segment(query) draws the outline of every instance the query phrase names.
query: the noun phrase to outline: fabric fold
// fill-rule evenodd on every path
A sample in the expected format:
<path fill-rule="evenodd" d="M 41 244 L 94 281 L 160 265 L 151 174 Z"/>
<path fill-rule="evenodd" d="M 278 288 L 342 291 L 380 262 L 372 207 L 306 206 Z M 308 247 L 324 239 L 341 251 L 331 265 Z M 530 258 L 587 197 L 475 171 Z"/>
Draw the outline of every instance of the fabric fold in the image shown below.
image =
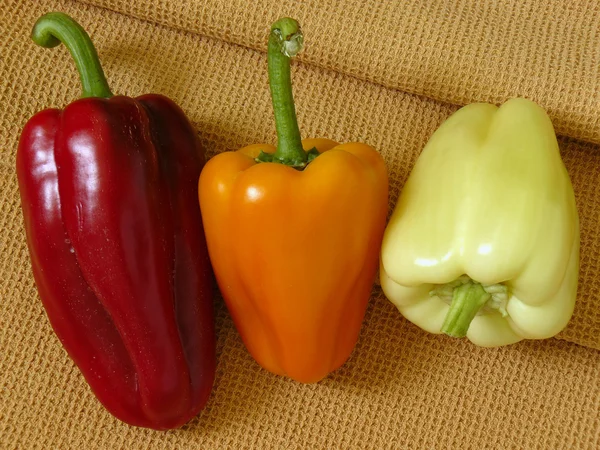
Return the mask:
<path fill-rule="evenodd" d="M 255 0 L 250 8 L 245 0 L 157 0 L 79 0 L 84 2 L 166 26 L 220 39 L 264 52 L 270 23 L 283 15 L 295 17 L 302 23 L 308 44 L 300 60 L 391 88 L 457 105 L 479 102 L 501 103 L 512 97 L 525 97 L 537 102 L 549 112 L 558 134 L 600 144 L 600 45 L 600 3 L 593 0 L 544 2 L 540 0 L 473 2 L 469 0 L 457 0 L 389 2 L 350 0 L 313 0 L 290 2 L 271 0 Z"/>

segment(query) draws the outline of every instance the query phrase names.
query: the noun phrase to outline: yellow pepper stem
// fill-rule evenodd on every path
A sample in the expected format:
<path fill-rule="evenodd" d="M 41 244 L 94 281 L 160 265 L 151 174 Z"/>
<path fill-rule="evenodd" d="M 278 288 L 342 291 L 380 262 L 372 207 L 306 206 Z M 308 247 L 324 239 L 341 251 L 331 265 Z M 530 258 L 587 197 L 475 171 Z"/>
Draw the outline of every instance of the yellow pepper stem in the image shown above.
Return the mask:
<path fill-rule="evenodd" d="M 441 331 L 449 336 L 462 338 L 466 336 L 469 326 L 479 310 L 487 303 L 491 296 L 479 283 L 470 281 L 459 286 L 454 289 L 451 304 L 442 326 Z"/>

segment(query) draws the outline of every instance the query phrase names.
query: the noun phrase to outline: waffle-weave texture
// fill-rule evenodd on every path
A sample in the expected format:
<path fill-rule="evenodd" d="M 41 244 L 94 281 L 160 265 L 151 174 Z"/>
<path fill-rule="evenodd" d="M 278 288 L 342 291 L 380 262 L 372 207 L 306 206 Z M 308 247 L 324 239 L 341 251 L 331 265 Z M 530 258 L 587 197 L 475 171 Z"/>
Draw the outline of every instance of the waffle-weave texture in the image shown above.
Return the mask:
<path fill-rule="evenodd" d="M 600 153 L 596 145 L 571 138 L 560 138 L 562 152 L 576 191 L 582 226 L 582 256 L 581 287 L 575 317 L 559 338 L 486 351 L 464 342 L 426 334 L 403 319 L 375 287 L 358 345 L 348 364 L 321 383 L 307 386 L 265 373 L 247 354 L 223 304 L 218 302 L 218 373 L 212 397 L 204 412 L 181 430 L 164 433 L 132 428 L 119 422 L 102 409 L 52 332 L 35 289 L 26 247 L 15 172 L 15 153 L 20 130 L 31 115 L 48 106 L 62 107 L 80 94 L 79 81 L 68 52 L 61 46 L 51 50 L 37 48 L 28 38 L 32 24 L 44 11 L 61 10 L 73 15 L 92 35 L 114 92 L 134 96 L 149 92 L 163 93 L 178 102 L 190 117 L 210 155 L 255 142 L 274 142 L 275 134 L 267 82 L 264 43 L 271 18 L 284 11 L 271 11 L 260 25 L 263 41 L 247 47 L 228 42 L 215 32 L 208 36 L 173 28 L 169 14 L 154 22 L 74 1 L 33 1 L 1 0 L 0 5 L 0 105 L 0 329 L 0 448 L 36 449 L 183 448 L 597 448 L 600 444 L 600 314 L 598 310 L 600 278 L 600 182 Z M 338 70 L 326 60 L 316 65 L 309 59 L 294 65 L 293 73 L 300 123 L 304 136 L 324 136 L 341 141 L 364 140 L 381 151 L 390 169 L 392 205 L 427 137 L 457 106 L 419 96 Z M 307 51 L 320 40 L 306 41 Z"/>
<path fill-rule="evenodd" d="M 90 3 L 158 23 L 209 36 L 257 49 L 264 49 L 265 25 L 284 15 L 299 18 L 311 43 L 299 57 L 304 61 L 407 92 L 423 95 L 448 103 L 461 105 L 478 101 L 501 103 L 514 96 L 528 97 L 547 109 L 559 134 L 600 143 L 600 45 L 600 3 L 595 0 L 498 0 L 478 2 L 470 0 L 403 1 L 345 0 L 255 0 L 250 3 L 245 0 L 82 0 Z"/>

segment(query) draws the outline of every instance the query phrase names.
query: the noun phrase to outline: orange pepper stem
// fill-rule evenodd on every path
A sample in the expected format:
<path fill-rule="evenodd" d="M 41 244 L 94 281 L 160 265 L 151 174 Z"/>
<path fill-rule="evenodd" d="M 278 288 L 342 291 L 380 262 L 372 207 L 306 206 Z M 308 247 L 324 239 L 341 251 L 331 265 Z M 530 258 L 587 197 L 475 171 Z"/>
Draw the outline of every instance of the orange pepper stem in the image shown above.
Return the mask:
<path fill-rule="evenodd" d="M 278 142 L 276 152 L 272 154 L 262 152 L 256 159 L 260 162 L 273 162 L 283 164 L 300 169 L 306 166 L 308 162 L 314 158 L 314 152 L 310 153 L 303 150 L 296 114 L 292 90 L 290 66 L 290 59 L 301 51 L 303 44 L 303 36 L 298 22 L 290 18 L 282 18 L 272 24 L 268 47 L 268 63 L 269 83 L 275 119 Z"/>

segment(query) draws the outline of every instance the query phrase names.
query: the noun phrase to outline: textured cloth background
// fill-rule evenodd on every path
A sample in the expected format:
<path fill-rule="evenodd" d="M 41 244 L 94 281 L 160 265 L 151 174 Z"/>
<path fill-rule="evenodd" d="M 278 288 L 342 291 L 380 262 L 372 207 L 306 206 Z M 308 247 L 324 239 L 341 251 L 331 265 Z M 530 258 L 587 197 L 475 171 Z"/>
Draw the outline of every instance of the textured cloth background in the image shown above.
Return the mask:
<path fill-rule="evenodd" d="M 89 3 L 176 28 L 191 31 L 260 50 L 265 48 L 265 25 L 284 15 L 296 17 L 302 25 L 309 43 L 299 59 L 389 87 L 434 98 L 447 103 L 463 105 L 475 101 L 500 103 L 515 95 L 531 98 L 548 110 L 559 134 L 600 143 L 600 48 L 600 3 L 596 0 L 491 0 L 487 1 L 459 0 L 360 1 L 352 0 L 228 0 L 83 0 Z"/>
<path fill-rule="evenodd" d="M 285 2 L 258 0 L 250 8 L 241 0 L 127 0 L 83 2 L 0 0 L 0 230 L 0 449 L 211 448 L 598 448 L 600 444 L 600 213 L 600 121 L 599 56 L 600 9 L 595 2 L 477 2 L 458 1 L 422 2 L 333 1 Z M 390 170 L 392 204 L 425 142 L 438 125 L 462 104 L 473 101 L 500 101 L 521 94 L 547 107 L 560 135 L 561 150 L 575 188 L 582 226 L 581 288 L 574 318 L 559 338 L 496 349 L 481 349 L 463 341 L 429 335 L 406 322 L 376 287 L 356 350 L 347 364 L 318 385 L 302 385 L 263 371 L 248 355 L 221 301 L 217 305 L 218 371 L 212 398 L 203 413 L 179 431 L 157 432 L 129 427 L 117 421 L 100 406 L 52 332 L 36 292 L 26 248 L 15 171 L 15 153 L 20 130 L 31 115 L 46 107 L 61 107 L 77 97 L 81 89 L 73 63 L 65 48 L 39 49 L 29 39 L 30 30 L 38 16 L 53 9 L 70 13 L 88 30 L 97 47 L 113 92 L 131 96 L 156 91 L 175 99 L 189 115 L 210 155 L 255 142 L 274 142 L 275 136 L 266 73 L 266 36 L 271 21 L 284 14 L 300 18 L 306 34 L 306 50 L 293 72 L 302 135 L 368 142 L 383 153 Z"/>

